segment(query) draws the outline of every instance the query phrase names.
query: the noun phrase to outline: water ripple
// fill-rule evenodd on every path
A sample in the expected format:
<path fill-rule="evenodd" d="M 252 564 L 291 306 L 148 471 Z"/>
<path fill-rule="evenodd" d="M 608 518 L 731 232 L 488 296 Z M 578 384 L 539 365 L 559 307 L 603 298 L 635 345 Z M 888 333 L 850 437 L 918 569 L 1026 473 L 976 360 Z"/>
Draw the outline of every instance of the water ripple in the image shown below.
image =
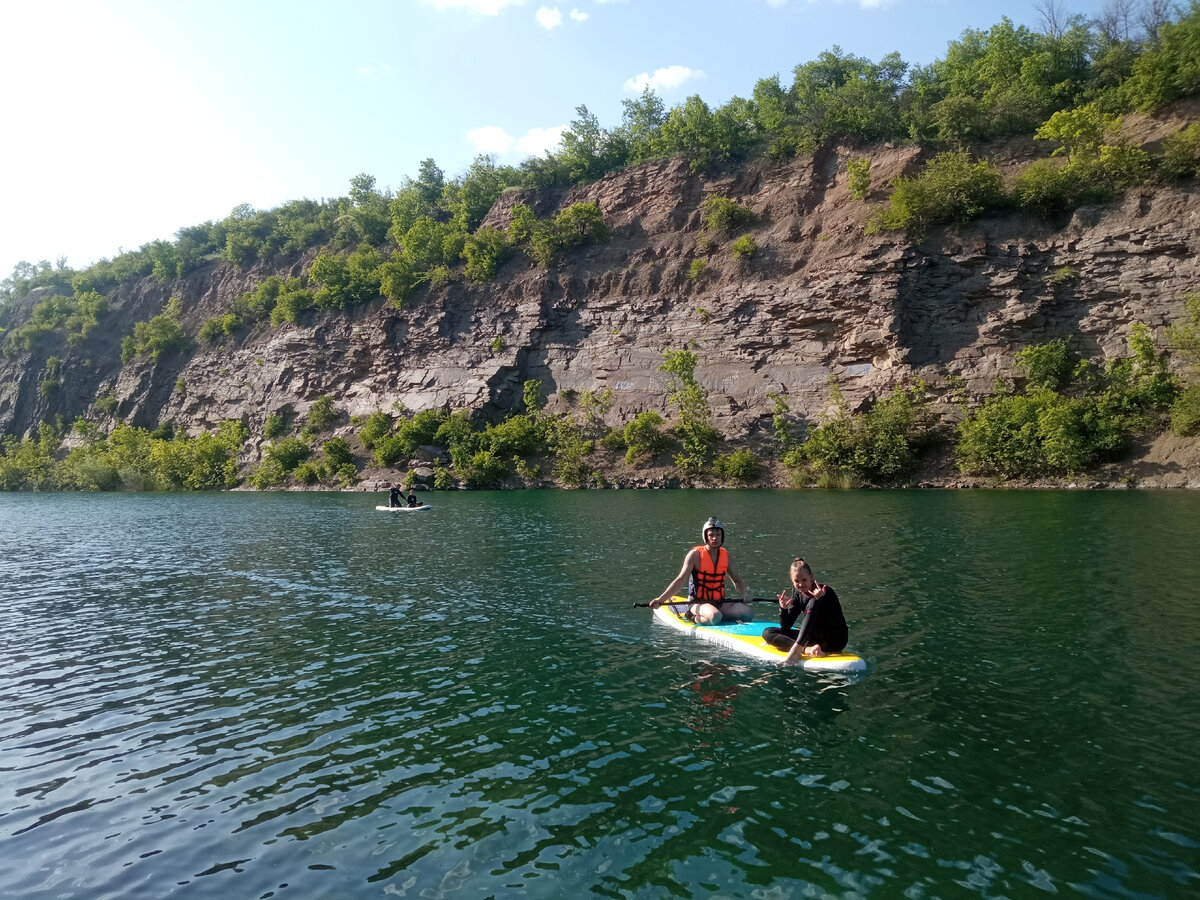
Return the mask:
<path fill-rule="evenodd" d="M 364 496 L 0 498 L 0 610 L 9 625 L 0 637 L 0 838 L 13 865 L 0 875 L 0 895 L 28 897 L 362 897 L 597 897 L 1008 896 L 1063 892 L 1098 897 L 1184 896 L 1196 892 L 1200 787 L 1191 762 L 1200 720 L 1200 618 L 1190 568 L 1200 524 L 1195 498 L 730 492 L 447 495 L 427 525 L 371 515 Z M 695 536 L 689 523 L 722 512 L 750 585 L 771 585 L 801 546 L 845 600 L 855 645 L 872 664 L 866 678 L 816 677 L 736 659 L 656 625 L 631 605 L 662 588 Z M 1142 561 L 1145 575 L 1094 563 L 1126 553 Z M 1128 531 L 1107 528 L 1115 501 Z"/>

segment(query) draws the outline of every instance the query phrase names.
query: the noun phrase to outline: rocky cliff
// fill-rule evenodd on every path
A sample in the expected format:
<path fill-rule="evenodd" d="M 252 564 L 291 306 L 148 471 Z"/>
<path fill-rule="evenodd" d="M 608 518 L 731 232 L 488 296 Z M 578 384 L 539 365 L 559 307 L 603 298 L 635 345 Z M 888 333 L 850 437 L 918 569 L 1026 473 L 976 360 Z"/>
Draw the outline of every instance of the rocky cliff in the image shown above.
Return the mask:
<path fill-rule="evenodd" d="M 697 176 L 680 160 L 655 161 L 559 194 L 507 193 L 483 224 L 504 227 L 515 202 L 530 204 L 542 217 L 572 202 L 596 201 L 613 233 L 611 240 L 574 251 L 548 270 L 517 254 L 503 265 L 495 282 L 477 287 L 460 280 L 422 290 L 400 310 L 381 300 L 343 313 L 309 311 L 298 325 L 268 326 L 176 357 L 121 365 L 119 343 L 135 323 L 159 313 L 169 297 L 180 297 L 190 334 L 270 273 L 297 276 L 312 257 L 281 259 L 243 272 L 216 260 L 183 279 L 163 285 L 151 279 L 120 286 L 102 329 L 77 353 L 64 344 L 0 360 L 0 432 L 23 435 L 57 415 L 70 422 L 106 390 L 117 400 L 117 417 L 150 428 L 167 419 L 196 433 L 232 417 L 246 420 L 256 436 L 271 411 L 300 418 L 320 395 L 332 395 L 347 417 L 383 410 L 472 407 L 498 413 L 518 402 L 526 379 L 542 380 L 553 411 L 573 391 L 613 389 L 612 425 L 650 409 L 669 415 L 659 366 L 664 349 L 693 347 L 718 427 L 734 444 L 757 445 L 769 432 L 772 393 L 781 395 L 797 420 L 816 420 L 829 405 L 828 379 L 836 375 L 852 409 L 916 377 L 944 396 L 949 375 L 960 376 L 975 395 L 990 394 L 996 378 L 1011 376 L 1014 352 L 1032 343 L 1073 334 L 1082 353 L 1099 359 L 1128 355 L 1126 338 L 1133 322 L 1145 322 L 1162 345 L 1166 327 L 1183 315 L 1182 295 L 1200 287 L 1200 197 L 1194 184 L 1133 193 L 1102 207 L 1079 209 L 1067 222 L 1045 223 L 1014 216 L 992 217 L 912 243 L 898 234 L 865 235 L 863 225 L 891 177 L 919 168 L 920 148 L 828 146 L 811 158 L 758 163 L 727 173 Z M 715 193 L 751 206 L 758 220 L 746 229 L 760 249 L 750 260 L 736 260 L 724 235 L 709 245 L 700 230 L 701 203 Z M 845 163 L 858 155 L 870 155 L 874 192 L 865 203 L 849 198 Z M 60 359 L 58 392 L 39 392 L 48 356 Z M 1013 165 L 1034 152 L 1019 142 L 997 150 Z M 695 259 L 707 260 L 698 278 L 688 273 Z"/>

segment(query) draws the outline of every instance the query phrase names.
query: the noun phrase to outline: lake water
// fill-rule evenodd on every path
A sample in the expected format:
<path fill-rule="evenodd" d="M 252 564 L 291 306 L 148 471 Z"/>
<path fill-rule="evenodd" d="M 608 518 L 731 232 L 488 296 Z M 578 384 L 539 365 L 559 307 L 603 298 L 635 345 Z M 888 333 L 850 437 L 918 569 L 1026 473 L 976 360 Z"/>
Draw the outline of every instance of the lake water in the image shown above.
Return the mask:
<path fill-rule="evenodd" d="M 700 897 L 1194 897 L 1200 895 L 1200 494 L 1141 492 L 594 491 L 433 493 L 431 512 L 376 514 L 373 494 L 0 495 L 0 896 L 25 898 Z M 801 552 L 843 599 L 854 649 L 870 663 L 863 677 L 821 676 L 750 660 L 663 627 L 637 607 L 670 582 L 709 514 L 724 519 L 733 560 L 757 597 L 782 591 L 790 558 Z"/>

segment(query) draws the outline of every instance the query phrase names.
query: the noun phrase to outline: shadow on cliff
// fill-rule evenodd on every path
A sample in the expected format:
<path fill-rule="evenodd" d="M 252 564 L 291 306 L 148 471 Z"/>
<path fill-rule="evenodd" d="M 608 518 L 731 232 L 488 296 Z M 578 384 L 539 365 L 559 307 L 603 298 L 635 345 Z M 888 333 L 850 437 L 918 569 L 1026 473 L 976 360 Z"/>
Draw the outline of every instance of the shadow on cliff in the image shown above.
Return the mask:
<path fill-rule="evenodd" d="M 179 386 L 179 377 L 191 359 L 191 353 L 187 352 L 162 353 L 157 361 L 147 358 L 128 365 L 122 371 L 118 385 L 118 392 L 122 397 L 117 410 L 117 415 L 135 427 L 154 429 L 162 422 L 162 414 Z"/>
<path fill-rule="evenodd" d="M 1084 278 L 1077 255 L 1066 251 L 1057 223 L 1029 220 L 1014 215 L 977 221 L 969 226 L 935 230 L 925 240 L 905 247 L 895 291 L 897 338 L 907 364 L 914 367 L 937 367 L 955 371 L 977 361 L 986 346 L 1000 346 L 1010 355 L 1033 344 L 1071 336 L 1076 350 L 1090 357 L 1101 350 L 1098 338 L 1084 324 L 1095 303 L 1120 299 L 1106 296 L 1104 288 Z"/>

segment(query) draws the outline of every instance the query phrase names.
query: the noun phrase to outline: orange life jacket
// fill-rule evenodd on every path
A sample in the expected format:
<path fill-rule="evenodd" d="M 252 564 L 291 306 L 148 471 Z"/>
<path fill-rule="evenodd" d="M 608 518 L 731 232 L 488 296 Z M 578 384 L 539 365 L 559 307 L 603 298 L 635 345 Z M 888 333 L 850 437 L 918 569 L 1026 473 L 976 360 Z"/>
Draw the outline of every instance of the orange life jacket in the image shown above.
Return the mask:
<path fill-rule="evenodd" d="M 693 597 L 698 601 L 720 601 L 724 599 L 724 587 L 728 564 L 728 556 L 724 547 L 719 548 L 717 561 L 714 566 L 711 554 L 706 546 L 698 546 L 694 548 L 699 554 L 699 568 L 692 571 L 692 586 L 694 590 Z"/>

